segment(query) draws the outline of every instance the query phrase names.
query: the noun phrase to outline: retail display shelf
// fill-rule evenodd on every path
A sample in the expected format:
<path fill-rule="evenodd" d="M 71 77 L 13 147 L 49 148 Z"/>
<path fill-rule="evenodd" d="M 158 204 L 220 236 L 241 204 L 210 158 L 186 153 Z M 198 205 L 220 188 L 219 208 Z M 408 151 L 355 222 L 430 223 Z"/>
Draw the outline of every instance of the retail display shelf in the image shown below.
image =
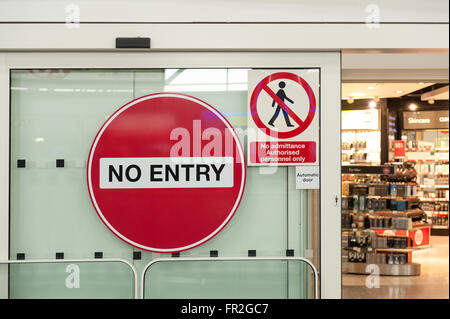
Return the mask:
<path fill-rule="evenodd" d="M 417 172 L 410 163 L 396 163 L 389 174 L 385 173 L 386 169 L 382 169 L 350 170 L 343 167 L 342 199 L 341 203 L 342 213 L 342 224 L 350 230 L 342 233 L 342 243 L 344 262 L 348 263 L 347 272 L 363 274 L 367 273 L 365 267 L 372 264 L 380 267 L 380 275 L 420 275 L 420 265 L 413 263 L 413 256 L 415 251 L 430 247 L 430 236 L 432 228 L 432 223 L 443 225 L 447 215 L 443 216 L 435 214 L 428 216 L 419 198 L 432 196 L 439 198 L 446 198 L 445 190 L 435 190 L 427 192 L 421 190 L 417 181 Z M 446 203 L 438 203 L 428 202 L 429 210 L 445 210 Z"/>
<path fill-rule="evenodd" d="M 417 169 L 418 183 L 420 187 L 418 190 L 420 202 L 421 202 L 420 206 L 424 211 L 429 219 L 427 219 L 432 225 L 433 235 L 435 235 L 437 230 L 448 230 L 448 207 L 449 199 L 448 194 L 449 190 L 448 181 L 449 176 L 448 172 L 448 164 L 441 161 L 433 163 L 422 163 L 419 159 L 414 167 Z"/>
<path fill-rule="evenodd" d="M 349 161 L 344 161 L 343 160 L 342 165 L 359 164 L 370 164 L 370 161 L 358 161 L 353 160 Z"/>
<path fill-rule="evenodd" d="M 416 263 L 412 263 L 408 264 L 378 264 L 376 265 L 380 275 L 403 276 L 416 276 L 420 275 L 421 269 L 421 265 Z M 343 262 L 342 269 L 344 273 L 359 274 L 373 274 L 373 264 L 353 262 Z"/>
<path fill-rule="evenodd" d="M 448 214 L 448 211 L 425 211 L 425 213 L 430 214 L 439 214 L 444 215 Z"/>
<path fill-rule="evenodd" d="M 342 227 L 341 230 L 342 228 L 342 232 L 355 232 L 359 230 L 360 229 L 354 228 L 352 228 Z"/>
<path fill-rule="evenodd" d="M 434 225 L 433 224 L 432 229 L 441 229 L 448 230 L 449 228 L 449 226 Z"/>
<path fill-rule="evenodd" d="M 378 149 L 371 149 L 361 148 L 357 149 L 354 148 L 350 149 L 343 149 L 340 151 L 345 152 L 359 152 L 357 151 L 363 152 L 374 153 L 378 153 L 382 150 Z"/>
<path fill-rule="evenodd" d="M 363 247 L 341 247 L 345 250 L 360 251 L 364 250 L 365 248 Z M 374 249 L 373 249 L 369 247 L 370 248 L 366 248 L 369 253 L 370 252 L 374 251 Z"/>
<path fill-rule="evenodd" d="M 348 129 L 342 128 L 344 129 L 340 129 L 343 131 L 348 132 L 357 132 L 355 131 L 362 132 L 376 132 L 380 130 L 378 129 Z"/>
<path fill-rule="evenodd" d="M 433 189 L 448 189 L 449 187 L 449 185 L 420 185 L 419 184 L 420 188 Z"/>
<path fill-rule="evenodd" d="M 416 175 L 418 175 L 418 176 L 435 177 L 447 177 L 448 179 L 449 174 L 445 174 L 437 173 L 439 174 L 431 173 L 420 173 Z"/>
<path fill-rule="evenodd" d="M 377 150 L 373 150 L 359 149 L 346 149 L 348 150 L 342 149 L 341 151 L 342 153 L 346 153 L 350 154 L 358 152 L 363 153 L 378 153 L 381 151 Z M 367 161 L 363 160 L 356 160 L 356 162 L 361 162 L 363 163 Z M 370 162 L 368 159 L 367 162 Z M 350 160 L 353 161 L 355 160 Z"/>
<path fill-rule="evenodd" d="M 449 160 L 435 159 L 425 159 L 421 158 L 423 159 L 406 159 L 406 162 L 421 163 L 449 163 Z"/>
<path fill-rule="evenodd" d="M 405 199 L 409 200 L 420 199 L 416 196 L 405 196 L 401 197 L 395 196 L 383 196 L 371 195 L 367 195 L 366 198 L 370 198 L 385 199 Z"/>
<path fill-rule="evenodd" d="M 382 251 L 399 252 L 411 252 L 415 249 L 411 248 L 375 248 L 376 251 Z"/>
<path fill-rule="evenodd" d="M 449 199 L 441 198 L 419 198 L 420 201 L 424 201 L 439 202 L 449 202 Z"/>
<path fill-rule="evenodd" d="M 422 150 L 406 149 L 407 153 L 423 153 L 440 152 L 449 152 L 449 149 L 445 148 L 436 148 L 433 150 Z"/>
<path fill-rule="evenodd" d="M 371 214 L 375 214 L 375 216 L 381 216 L 402 217 L 408 217 L 415 214 L 413 213 L 415 212 L 405 211 L 368 211 L 370 212 L 365 211 L 361 211 L 350 209 L 342 209 L 341 212 L 357 214 L 364 214 L 368 215 Z M 377 227 L 370 227 L 373 229 L 383 229 L 379 227 Z M 428 225 L 419 225 L 417 226 L 413 226 L 416 227 L 423 227 Z M 445 212 L 435 212 L 444 214 L 448 212 L 443 211 Z"/>
<path fill-rule="evenodd" d="M 384 210 L 382 211 L 369 211 L 369 213 L 378 215 L 379 216 L 383 216 L 381 215 L 388 216 L 402 216 L 402 215 L 406 216 L 410 216 L 419 213 L 413 210 L 404 211 L 388 210 Z"/>
<path fill-rule="evenodd" d="M 431 247 L 431 245 L 429 244 L 427 245 L 425 245 L 413 247 L 413 251 L 421 250 L 426 249 Z"/>
<path fill-rule="evenodd" d="M 411 232 L 416 230 L 420 230 L 426 228 L 430 228 L 431 226 L 432 225 L 429 225 L 425 226 L 414 227 L 411 229 L 401 229 L 381 228 L 371 228 L 371 230 L 377 232 L 378 236 L 385 237 L 390 237 L 394 236 L 399 237 L 409 237 Z"/>
<path fill-rule="evenodd" d="M 431 245 L 426 245 L 418 246 L 406 248 L 375 248 L 376 251 L 382 251 L 399 252 L 412 252 L 418 250 L 426 249 L 431 247 Z M 447 229 L 446 227 L 445 229 Z"/>
<path fill-rule="evenodd" d="M 431 234 L 435 236 L 449 236 L 449 228 L 432 228 L 431 230 Z"/>
<path fill-rule="evenodd" d="M 392 231 L 394 233 L 399 230 L 402 231 L 406 231 L 409 229 L 396 229 L 386 228 L 374 227 L 369 228 L 374 231 Z M 378 236 L 386 236 L 390 237 L 393 235 L 389 233 L 383 234 L 383 233 L 379 233 Z"/>

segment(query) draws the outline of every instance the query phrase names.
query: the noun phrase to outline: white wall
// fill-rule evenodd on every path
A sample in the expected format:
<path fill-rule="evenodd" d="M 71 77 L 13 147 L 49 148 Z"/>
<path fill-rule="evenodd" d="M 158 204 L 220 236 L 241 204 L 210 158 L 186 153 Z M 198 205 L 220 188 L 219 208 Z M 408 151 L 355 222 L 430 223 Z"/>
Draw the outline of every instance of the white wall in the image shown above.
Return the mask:
<path fill-rule="evenodd" d="M 152 49 L 159 50 L 321 50 L 416 49 L 442 49 L 448 52 L 449 42 L 449 0 L 365 0 L 188 0 L 65 0 L 0 0 L 0 50 L 113 50 L 115 37 L 150 37 Z M 65 21 L 81 21 L 77 28 L 66 26 Z M 382 22 L 376 25 L 364 23 L 368 20 Z"/>
<path fill-rule="evenodd" d="M 108 0 L 71 0 L 67 1 L 55 0 L 0 0 L 0 21 L 65 21 L 66 15 L 66 5 L 71 4 L 79 5 L 81 22 L 128 22 L 132 21 L 159 22 L 220 22 L 281 22 L 364 22 L 369 13 L 365 11 L 367 6 L 373 4 L 379 8 L 380 18 L 383 22 L 449 22 L 449 4 L 447 0 L 365 0 L 226 0 Z"/>
<path fill-rule="evenodd" d="M 77 28 L 70 28 L 63 24 L 0 24 L 0 50 L 101 50 L 115 50 L 115 37 L 151 37 L 151 50 L 282 50 L 287 51 L 294 50 L 323 51 L 387 49 L 435 49 L 448 50 L 449 42 L 449 30 L 448 25 L 424 24 L 396 24 L 382 25 L 378 28 L 370 28 L 363 24 L 340 24 L 336 25 L 320 24 L 155 24 L 82 24 Z"/>
<path fill-rule="evenodd" d="M 363 82 L 368 81 L 373 82 L 377 81 L 400 82 L 417 82 L 418 80 L 432 83 L 439 82 L 448 82 L 449 62 L 449 56 L 448 52 L 440 53 L 386 53 L 382 54 L 366 53 L 347 53 L 342 55 L 342 81 Z"/>

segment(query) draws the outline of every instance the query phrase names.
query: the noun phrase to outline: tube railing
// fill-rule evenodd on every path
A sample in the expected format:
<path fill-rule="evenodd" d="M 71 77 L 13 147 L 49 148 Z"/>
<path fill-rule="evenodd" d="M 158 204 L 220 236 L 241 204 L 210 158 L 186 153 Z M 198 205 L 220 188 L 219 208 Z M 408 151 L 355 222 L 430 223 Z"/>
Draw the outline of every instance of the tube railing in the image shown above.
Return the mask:
<path fill-rule="evenodd" d="M 125 264 L 132 270 L 134 279 L 134 299 L 138 299 L 138 277 L 136 269 L 130 262 L 124 259 L 118 258 L 104 258 L 100 259 L 66 259 L 44 260 L 0 260 L 0 264 L 22 264 L 45 263 L 81 263 L 104 262 L 116 262 Z"/>
<path fill-rule="evenodd" d="M 177 258 L 161 258 L 155 259 L 148 263 L 143 270 L 141 277 L 141 299 L 144 299 L 145 293 L 145 277 L 148 269 L 153 265 L 160 262 L 171 262 L 194 261 L 300 261 L 305 263 L 309 265 L 313 272 L 314 276 L 314 295 L 315 299 L 319 299 L 319 292 L 318 285 L 319 283 L 318 272 L 316 268 L 311 261 L 305 258 L 301 257 L 179 257 Z"/>

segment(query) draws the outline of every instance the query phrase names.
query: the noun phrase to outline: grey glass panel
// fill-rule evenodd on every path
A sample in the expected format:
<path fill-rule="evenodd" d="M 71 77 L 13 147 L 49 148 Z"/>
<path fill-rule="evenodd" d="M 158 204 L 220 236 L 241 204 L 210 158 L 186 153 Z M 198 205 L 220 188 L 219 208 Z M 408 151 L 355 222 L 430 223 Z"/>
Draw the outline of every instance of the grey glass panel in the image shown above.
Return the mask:
<path fill-rule="evenodd" d="M 91 144 L 97 132 L 107 117 L 123 104 L 133 98 L 132 72 L 95 71 L 68 70 L 64 73 L 44 73 L 34 70 L 12 72 L 11 109 L 11 198 L 10 204 L 11 216 L 10 250 L 13 257 L 18 253 L 26 253 L 28 259 L 53 259 L 56 252 L 66 252 L 66 258 L 92 258 L 95 251 L 103 251 L 105 256 L 114 255 L 114 257 L 130 256 L 132 249 L 113 239 L 113 235 L 105 230 L 90 202 L 86 186 L 86 162 Z M 18 168 L 16 162 L 20 159 L 26 160 L 25 168 Z M 56 167 L 56 159 L 64 159 L 64 168 Z"/>
<path fill-rule="evenodd" d="M 295 261 L 204 261 L 181 261 L 177 262 L 166 262 L 153 264 L 146 274 L 145 287 L 145 299 L 175 298 L 239 298 L 258 298 L 275 299 L 298 298 L 298 295 L 293 297 L 289 295 L 288 271 L 293 272 L 291 284 L 295 284 L 297 288 L 307 285 L 305 281 L 311 273 L 310 267 Z"/>
<path fill-rule="evenodd" d="M 23 299 L 46 299 L 107 298 L 134 299 L 134 278 L 132 270 L 126 264 L 115 262 L 96 262 L 94 263 L 62 263 L 52 264 L 48 263 L 40 264 L 15 264 L 10 266 L 10 282 L 13 283 L 10 289 L 10 298 L 14 299 L 18 298 Z"/>

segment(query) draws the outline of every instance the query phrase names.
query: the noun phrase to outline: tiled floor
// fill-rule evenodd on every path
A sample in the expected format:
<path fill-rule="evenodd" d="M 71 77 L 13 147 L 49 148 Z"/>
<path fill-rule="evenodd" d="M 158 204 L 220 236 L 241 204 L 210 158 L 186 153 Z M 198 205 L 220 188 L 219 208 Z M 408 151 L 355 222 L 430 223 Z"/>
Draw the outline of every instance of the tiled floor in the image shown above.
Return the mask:
<path fill-rule="evenodd" d="M 380 276 L 379 284 L 379 288 L 367 288 L 366 283 L 367 275 L 343 275 L 342 298 L 380 299 L 393 299 L 397 298 L 406 299 L 434 299 L 449 298 L 449 236 L 431 236 L 431 247 L 426 249 L 414 251 L 413 256 L 413 262 L 421 264 L 421 275 L 409 277 L 391 276 Z"/>

